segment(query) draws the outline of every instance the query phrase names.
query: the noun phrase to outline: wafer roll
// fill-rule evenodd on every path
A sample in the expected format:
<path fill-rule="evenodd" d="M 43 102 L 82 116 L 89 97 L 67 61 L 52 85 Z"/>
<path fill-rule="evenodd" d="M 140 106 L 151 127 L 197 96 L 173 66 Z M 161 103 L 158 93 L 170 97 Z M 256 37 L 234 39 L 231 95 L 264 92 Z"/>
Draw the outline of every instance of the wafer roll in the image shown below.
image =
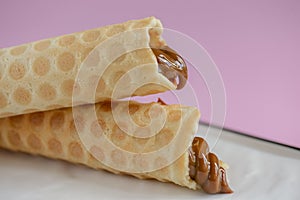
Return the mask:
<path fill-rule="evenodd" d="M 0 119 L 0 147 L 14 151 L 18 151 L 45 156 L 50 158 L 59 159 L 81 164 L 97 169 L 104 169 L 117 174 L 129 174 L 142 179 L 152 178 L 165 182 L 172 182 L 193 189 L 198 189 L 196 182 L 189 177 L 189 157 L 188 148 L 191 144 L 198 127 L 199 113 L 198 108 L 175 105 L 164 105 L 160 103 L 153 103 L 143 104 L 131 101 L 129 102 L 103 102 L 92 105 L 79 106 L 75 108 L 66 108 L 42 112 L 33 113 Z M 123 121 L 129 116 L 137 127 L 130 126 L 128 121 Z M 88 118 L 95 112 L 96 119 Z"/>
<path fill-rule="evenodd" d="M 158 19 L 151 17 L 146 19 L 129 21 L 121 24 L 112 25 L 81 32 L 66 35 L 43 40 L 9 48 L 0 49 L 0 117 L 5 117 L 72 106 L 72 96 L 79 96 L 73 105 L 78 105 L 88 103 L 93 103 L 110 99 L 114 99 L 112 94 L 119 79 L 128 72 L 133 71 L 130 75 L 126 77 L 126 82 L 121 84 L 125 89 L 120 89 L 121 93 L 115 96 L 116 99 L 132 96 L 153 94 L 170 90 L 177 89 L 175 84 L 159 72 L 157 60 L 151 48 L 160 48 L 166 44 L 160 37 L 162 30 L 162 25 Z M 82 72 L 83 76 L 77 77 L 83 65 L 87 68 Z M 105 70 L 101 75 L 97 74 L 98 71 Z M 122 33 L 128 33 L 121 37 Z M 122 51 L 127 53 L 121 55 Z M 143 65 L 143 69 L 138 67 Z M 143 83 L 146 79 L 147 84 Z"/>

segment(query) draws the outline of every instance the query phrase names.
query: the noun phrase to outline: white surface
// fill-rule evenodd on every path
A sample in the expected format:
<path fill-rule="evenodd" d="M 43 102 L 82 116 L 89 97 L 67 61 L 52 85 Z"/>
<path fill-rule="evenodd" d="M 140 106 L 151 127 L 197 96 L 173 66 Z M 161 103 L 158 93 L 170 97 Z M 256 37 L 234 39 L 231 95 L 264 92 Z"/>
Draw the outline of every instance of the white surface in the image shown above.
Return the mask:
<path fill-rule="evenodd" d="M 194 191 L 168 183 L 163 183 L 153 180 L 140 180 L 132 177 L 115 175 L 102 171 L 96 171 L 82 166 L 74 165 L 61 161 L 56 161 L 40 157 L 0 150 L 0 200 L 33 200 L 37 199 L 50 200 L 61 200 L 70 199 L 74 200 L 91 199 L 215 199 L 237 199 L 241 200 L 254 199 L 281 199 L 300 199 L 300 171 L 300 151 L 265 142 L 224 131 L 217 145 L 213 150 L 221 158 L 230 165 L 229 175 L 230 183 L 235 192 L 230 195 L 208 195 L 200 191 Z"/>

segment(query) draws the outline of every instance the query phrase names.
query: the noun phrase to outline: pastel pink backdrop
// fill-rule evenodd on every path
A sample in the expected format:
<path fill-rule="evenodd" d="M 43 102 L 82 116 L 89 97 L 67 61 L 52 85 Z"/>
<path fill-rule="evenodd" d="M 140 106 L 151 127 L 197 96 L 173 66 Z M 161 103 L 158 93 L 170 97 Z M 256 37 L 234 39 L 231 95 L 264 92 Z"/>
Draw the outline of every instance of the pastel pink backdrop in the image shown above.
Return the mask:
<path fill-rule="evenodd" d="M 41 39 L 88 29 L 110 24 L 117 23 L 132 19 L 137 19 L 149 16 L 155 16 L 161 19 L 165 27 L 179 31 L 192 37 L 207 50 L 219 68 L 224 81 L 227 94 L 227 112 L 225 127 L 238 131 L 263 138 L 297 147 L 300 147 L 299 105 L 300 97 L 300 1 L 284 0 L 277 1 L 269 0 L 233 1 L 235 0 L 219 1 L 214 0 L 206 1 L 194 1 L 182 0 L 164 1 L 160 0 L 142 1 L 137 0 L 119 1 L 114 0 L 104 1 L 94 1 L 88 0 L 77 1 L 65 0 L 39 1 L 30 0 L 24 1 L 0 0 L 0 48 L 6 47 Z M 198 100 L 202 111 L 202 119 L 206 122 L 209 118 L 210 105 L 207 91 L 203 91 L 203 98 Z M 199 90 L 206 88 L 199 84 Z"/>

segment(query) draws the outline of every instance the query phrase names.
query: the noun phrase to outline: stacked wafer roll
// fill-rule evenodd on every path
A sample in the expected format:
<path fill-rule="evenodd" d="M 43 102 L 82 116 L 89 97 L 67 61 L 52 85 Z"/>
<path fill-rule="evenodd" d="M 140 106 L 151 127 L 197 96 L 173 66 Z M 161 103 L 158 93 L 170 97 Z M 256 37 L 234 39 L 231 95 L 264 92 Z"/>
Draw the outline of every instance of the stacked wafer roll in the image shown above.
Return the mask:
<path fill-rule="evenodd" d="M 71 108 L 68 108 L 1 119 L 0 118 L 1 146 L 8 149 L 16 151 L 22 151 L 34 154 L 38 154 L 53 158 L 66 160 L 71 162 L 80 163 L 98 169 L 105 169 L 114 173 L 129 173 L 140 178 L 154 178 L 163 181 L 170 181 L 196 190 L 196 183 L 189 178 L 188 159 L 188 154 L 177 155 L 174 163 L 166 167 L 165 166 L 172 156 L 171 152 L 178 152 L 178 146 L 188 146 L 196 131 L 199 117 L 199 113 L 196 108 L 188 107 L 183 107 L 175 105 L 163 106 L 158 103 L 142 104 L 135 102 L 130 102 L 129 111 L 133 120 L 140 126 L 147 126 L 150 120 L 151 109 L 154 105 L 153 115 L 157 116 L 161 114 L 161 107 L 166 113 L 167 119 L 162 128 L 153 137 L 140 138 L 129 135 L 122 129 L 121 121 L 119 126 L 113 119 L 113 114 L 110 102 L 96 104 L 95 109 L 97 116 L 97 120 L 90 120 L 88 115 L 79 115 L 74 117 Z M 114 102 L 114 109 L 119 110 L 118 113 L 121 118 L 125 118 L 126 113 L 127 102 Z M 153 155 L 150 159 L 143 156 L 143 153 L 158 151 L 171 142 L 175 143 L 162 153 Z M 86 113 L 90 114 L 94 109 L 94 105 L 79 107 Z M 159 169 L 149 172 L 143 172 L 143 167 L 146 169 Z M 83 134 L 88 134 L 91 138 L 85 140 Z M 112 146 L 104 141 L 112 141 Z M 76 130 L 75 124 L 77 124 L 77 128 L 81 133 Z M 132 156 L 129 155 L 130 152 L 135 154 Z M 181 149 L 183 153 L 187 149 Z M 178 124 L 178 120 L 183 122 Z M 134 128 L 131 133 L 135 132 Z M 95 142 L 88 142 L 91 140 Z"/>
<path fill-rule="evenodd" d="M 152 178 L 165 182 L 172 182 L 193 189 L 198 189 L 203 186 L 198 182 L 200 174 L 204 174 L 205 187 L 210 189 L 210 193 L 225 192 L 231 192 L 224 189 L 224 168 L 215 169 L 223 164 L 214 157 L 214 166 L 207 170 L 210 160 L 205 160 L 206 171 L 202 173 L 200 163 L 204 155 L 202 150 L 195 153 L 190 148 L 197 130 L 200 114 L 197 108 L 183 105 L 166 105 L 162 101 L 144 104 L 133 101 L 120 101 L 121 98 L 139 95 L 147 95 L 174 89 L 178 86 L 173 75 L 166 76 L 167 69 L 173 59 L 181 58 L 172 51 L 171 54 L 162 55 L 152 48 L 161 49 L 161 53 L 166 51 L 165 43 L 160 36 L 162 27 L 160 21 L 153 17 L 145 19 L 132 21 L 124 23 L 58 37 L 0 50 L 0 147 L 14 151 L 19 151 L 48 157 L 85 165 L 97 169 L 103 169 L 118 174 L 129 174 L 142 179 Z M 160 62 L 166 63 L 166 67 L 161 71 L 159 67 Z M 190 161 L 194 154 L 203 156 Z M 216 177 L 214 183 L 210 179 L 211 173 Z M 193 143 L 194 149 L 201 148 Z M 193 168 L 193 177 L 189 168 Z M 206 186 L 210 184 L 214 187 Z"/>
<path fill-rule="evenodd" d="M 140 95 L 147 95 L 173 89 L 177 87 L 163 75 L 159 73 L 157 60 L 151 48 L 159 48 L 166 44 L 161 38 L 162 25 L 159 20 L 152 17 L 141 20 L 128 21 L 124 23 L 71 34 L 26 44 L 10 48 L 0 49 L 0 117 L 4 117 L 33 112 L 42 111 L 72 106 L 72 101 L 73 87 L 78 100 L 75 104 L 93 103 L 113 98 L 112 93 L 118 80 L 126 73 L 133 69 L 141 69 L 130 75 L 130 79 L 124 87 L 129 91 L 132 86 L 139 85 L 141 86 L 130 93 L 122 93 L 118 98 Z M 88 100 L 81 100 L 91 93 L 90 89 L 96 83 L 98 83 L 96 90 L 95 98 L 91 98 Z M 141 73 L 147 74 L 147 77 L 151 77 L 147 85 L 140 82 Z M 95 75 L 96 71 L 103 70 L 101 77 Z M 86 75 L 83 80 L 77 77 L 78 73 Z M 90 71 L 94 65 L 97 67 L 95 71 Z M 147 69 L 139 67 L 147 64 Z M 90 59 L 86 60 L 86 58 L 91 52 Z M 102 51 L 97 54 L 97 50 Z M 85 70 L 88 66 L 90 70 Z M 85 71 L 80 72 L 80 68 Z M 116 51 L 120 51 L 119 55 Z"/>

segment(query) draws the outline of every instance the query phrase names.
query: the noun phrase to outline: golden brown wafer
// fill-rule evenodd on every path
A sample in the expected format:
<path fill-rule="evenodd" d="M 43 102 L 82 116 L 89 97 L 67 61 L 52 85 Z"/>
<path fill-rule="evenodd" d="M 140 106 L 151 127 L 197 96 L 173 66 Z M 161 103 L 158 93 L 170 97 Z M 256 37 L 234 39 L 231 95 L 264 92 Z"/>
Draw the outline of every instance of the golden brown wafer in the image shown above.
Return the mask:
<path fill-rule="evenodd" d="M 156 58 L 151 49 L 152 48 L 159 48 L 166 43 L 160 37 L 162 30 L 162 26 L 159 20 L 153 17 L 140 20 L 134 20 L 122 23 L 52 38 L 17 46 L 8 48 L 0 49 L 0 117 L 5 117 L 72 106 L 72 95 L 79 96 L 74 105 L 78 105 L 86 103 L 93 103 L 109 99 L 112 99 L 112 94 L 119 79 L 126 73 L 133 69 L 137 69 L 140 66 L 147 65 L 144 69 L 139 69 L 126 78 L 127 82 L 121 85 L 127 90 L 120 89 L 122 94 L 115 96 L 117 99 L 130 96 L 145 95 L 162 92 L 169 90 L 176 89 L 176 86 L 165 77 L 158 72 L 158 66 Z M 140 46 L 145 48 L 130 51 L 114 60 L 115 51 L 124 50 L 130 50 L 134 47 Z M 84 77 L 77 77 L 79 70 L 82 65 L 91 67 L 82 73 Z M 100 76 L 94 71 L 108 67 L 104 73 Z M 103 51 L 94 51 L 100 46 L 107 49 Z M 129 33 L 122 38 L 118 36 L 122 33 Z M 147 78 L 148 84 L 143 85 L 143 79 Z M 95 86 L 95 96 L 94 93 L 93 86 Z M 94 95 L 87 99 L 88 95 Z M 141 86 L 138 88 L 133 88 L 136 86 Z M 107 41 L 111 42 L 107 45 Z M 90 53 L 92 54 L 86 59 Z M 99 67 L 94 69 L 95 66 Z"/>
<path fill-rule="evenodd" d="M 0 147 L 15 151 L 20 151 L 45 156 L 50 158 L 66 160 L 70 162 L 83 164 L 96 169 L 104 169 L 117 174 L 129 174 L 142 179 L 153 178 L 165 182 L 172 182 L 193 189 L 199 188 L 189 175 L 189 157 L 187 148 L 191 143 L 198 127 L 199 113 L 198 108 L 176 105 L 163 105 L 160 103 L 152 103 L 144 104 L 132 102 L 114 102 L 112 110 L 110 102 L 102 102 L 95 105 L 87 105 L 74 108 L 67 108 L 35 113 L 0 119 Z M 140 127 L 146 127 L 147 133 L 152 134 L 151 136 L 142 138 L 135 137 L 140 133 Z M 138 128 L 131 128 L 128 126 L 129 122 L 122 121 L 126 118 L 128 112 Z M 123 151 L 121 151 L 111 148 L 104 140 L 106 139 Z M 86 118 L 95 108 L 96 120 Z M 165 122 L 159 130 L 156 130 L 162 115 Z M 143 155 L 154 152 L 154 155 L 148 159 Z M 124 125 L 130 130 L 129 134 L 125 134 Z M 88 143 L 85 137 L 91 137 L 92 143 Z M 131 157 L 127 152 L 136 154 Z M 113 114 L 117 114 L 119 118 L 114 118 Z M 170 159 L 174 154 L 174 158 Z"/>

